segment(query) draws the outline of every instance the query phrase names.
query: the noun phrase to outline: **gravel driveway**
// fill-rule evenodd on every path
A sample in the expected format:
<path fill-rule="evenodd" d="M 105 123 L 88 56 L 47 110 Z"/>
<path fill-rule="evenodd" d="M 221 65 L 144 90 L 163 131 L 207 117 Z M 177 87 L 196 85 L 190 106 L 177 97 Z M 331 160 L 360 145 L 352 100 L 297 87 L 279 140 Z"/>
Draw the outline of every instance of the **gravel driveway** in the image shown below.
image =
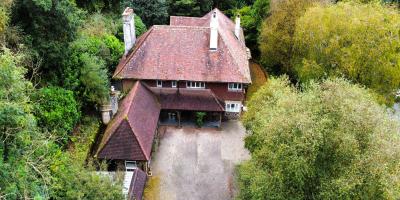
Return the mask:
<path fill-rule="evenodd" d="M 160 199 L 167 200 L 221 200 L 233 198 L 233 174 L 234 166 L 242 161 L 249 158 L 249 153 L 244 147 L 243 139 L 246 131 L 239 121 L 230 121 L 222 123 L 222 130 L 206 129 L 198 129 L 187 127 L 179 128 L 167 128 L 166 132 L 161 141 L 152 163 L 153 175 L 160 177 Z"/>

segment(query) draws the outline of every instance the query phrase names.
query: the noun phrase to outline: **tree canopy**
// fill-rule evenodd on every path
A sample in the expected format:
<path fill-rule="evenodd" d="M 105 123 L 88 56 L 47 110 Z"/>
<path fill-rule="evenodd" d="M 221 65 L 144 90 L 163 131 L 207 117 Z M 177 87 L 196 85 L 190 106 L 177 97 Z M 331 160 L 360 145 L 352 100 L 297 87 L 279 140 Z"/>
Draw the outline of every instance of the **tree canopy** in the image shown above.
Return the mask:
<path fill-rule="evenodd" d="M 393 101 L 394 95 L 400 84 L 400 15 L 397 10 L 392 9 L 375 4 L 339 3 L 340 4 L 325 6 L 319 5 L 309 9 L 298 21 L 294 36 L 294 53 L 291 59 L 295 69 L 294 70 L 300 81 L 305 82 L 311 79 L 319 79 L 331 76 L 343 76 L 348 79 L 366 86 L 381 94 L 384 102 L 388 102 Z"/>
<path fill-rule="evenodd" d="M 367 90 L 342 79 L 328 79 L 321 83 L 312 82 L 303 86 L 299 90 L 290 84 L 287 77 L 273 78 L 256 93 L 248 103 L 248 110 L 245 114 L 243 120 L 249 134 L 245 139 L 245 145 L 250 151 L 252 156 L 251 160 L 242 164 L 239 168 L 240 199 L 250 200 L 255 199 L 398 199 L 400 195 L 400 145 L 399 122 L 395 121 L 387 112 L 385 108 L 377 104 L 373 95 Z"/>

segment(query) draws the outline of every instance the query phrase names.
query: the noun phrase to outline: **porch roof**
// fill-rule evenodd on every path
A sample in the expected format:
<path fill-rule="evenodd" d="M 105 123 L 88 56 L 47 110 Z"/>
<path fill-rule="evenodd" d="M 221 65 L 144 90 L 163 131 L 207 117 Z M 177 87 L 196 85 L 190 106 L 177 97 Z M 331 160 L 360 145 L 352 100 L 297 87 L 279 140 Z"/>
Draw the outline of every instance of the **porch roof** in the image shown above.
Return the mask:
<path fill-rule="evenodd" d="M 161 109 L 176 110 L 200 111 L 223 112 L 225 108 L 221 102 L 210 89 L 199 89 L 177 88 L 156 88 L 152 87 L 151 90 L 157 97 L 161 105 Z"/>

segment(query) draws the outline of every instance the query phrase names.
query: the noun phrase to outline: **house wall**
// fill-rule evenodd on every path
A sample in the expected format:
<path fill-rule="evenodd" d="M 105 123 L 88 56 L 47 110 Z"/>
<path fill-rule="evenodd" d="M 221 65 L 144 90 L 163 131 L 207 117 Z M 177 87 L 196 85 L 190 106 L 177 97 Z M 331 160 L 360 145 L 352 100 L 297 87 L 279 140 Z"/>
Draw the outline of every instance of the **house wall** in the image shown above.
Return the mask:
<path fill-rule="evenodd" d="M 213 83 L 207 82 L 205 85 L 207 89 L 211 89 L 216 96 L 220 99 L 226 101 L 224 100 L 239 101 L 243 101 L 245 97 L 245 89 L 242 89 L 242 91 L 228 91 L 228 83 Z M 127 89 L 128 92 L 130 88 L 131 88 L 134 82 L 134 80 L 123 80 L 123 82 L 122 82 L 124 90 Z M 151 87 L 156 87 L 156 80 L 141 80 L 146 84 Z M 179 81 L 178 84 L 180 88 L 186 88 L 186 81 Z M 171 81 L 163 81 L 163 87 L 171 87 Z"/>

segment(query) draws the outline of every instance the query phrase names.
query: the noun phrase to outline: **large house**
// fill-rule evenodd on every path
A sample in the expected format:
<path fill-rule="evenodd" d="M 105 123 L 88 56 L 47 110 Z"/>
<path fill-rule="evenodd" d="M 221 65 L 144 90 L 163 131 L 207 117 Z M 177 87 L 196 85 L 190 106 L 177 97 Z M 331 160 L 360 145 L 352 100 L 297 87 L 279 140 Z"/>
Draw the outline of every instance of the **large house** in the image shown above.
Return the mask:
<path fill-rule="evenodd" d="M 120 89 L 127 94 L 120 104 L 118 111 L 108 125 L 96 154 L 98 158 L 120 162 L 133 161 L 147 172 L 153 145 L 157 138 L 159 124 L 175 124 L 179 126 L 193 122 L 198 112 L 206 113 L 206 126 L 219 126 L 222 119 L 236 118 L 240 114 L 247 87 L 251 82 L 249 67 L 250 52 L 245 45 L 243 31 L 240 26 L 240 20 L 238 16 L 235 23 L 216 8 L 202 17 L 192 17 L 170 16 L 170 25 L 154 25 L 145 33 L 136 40 L 132 8 L 128 8 L 123 12 L 125 53 L 114 73 L 113 79 L 120 83 Z"/>

